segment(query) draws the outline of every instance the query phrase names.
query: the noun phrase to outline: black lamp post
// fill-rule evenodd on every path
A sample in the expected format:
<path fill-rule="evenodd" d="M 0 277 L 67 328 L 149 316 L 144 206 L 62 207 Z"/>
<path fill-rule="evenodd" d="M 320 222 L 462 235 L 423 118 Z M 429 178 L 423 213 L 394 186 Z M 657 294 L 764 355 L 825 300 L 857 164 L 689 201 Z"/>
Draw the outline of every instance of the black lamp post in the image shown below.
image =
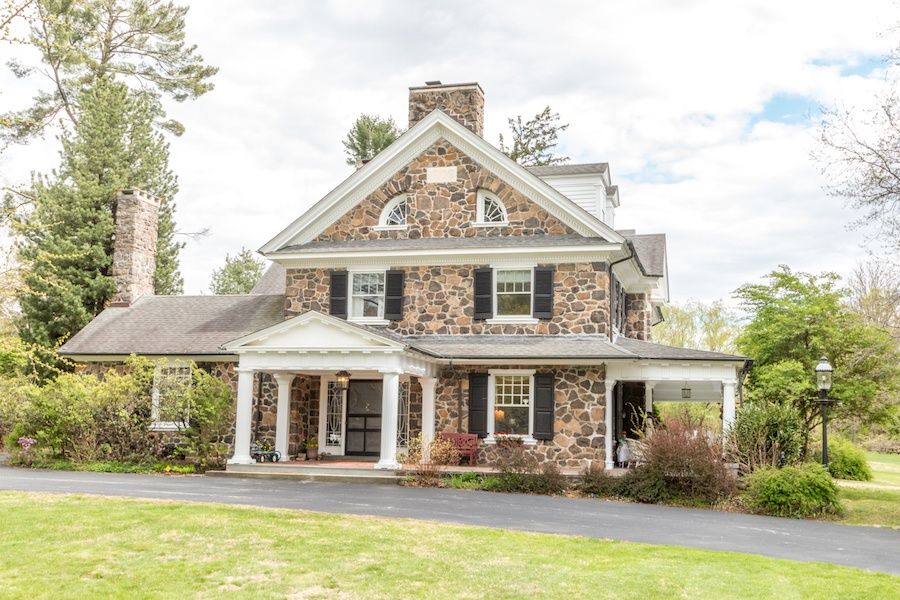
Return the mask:
<path fill-rule="evenodd" d="M 337 384 L 336 388 L 342 392 L 349 390 L 349 385 L 350 373 L 345 370 L 341 370 L 336 373 Z"/>
<path fill-rule="evenodd" d="M 832 366 L 828 363 L 827 358 L 823 356 L 815 369 L 817 386 L 820 391 L 820 397 L 819 402 L 821 406 L 822 416 L 822 462 L 827 470 L 828 466 L 827 425 L 827 406 L 830 401 L 827 396 L 828 391 L 832 386 L 832 380 L 833 370 Z"/>

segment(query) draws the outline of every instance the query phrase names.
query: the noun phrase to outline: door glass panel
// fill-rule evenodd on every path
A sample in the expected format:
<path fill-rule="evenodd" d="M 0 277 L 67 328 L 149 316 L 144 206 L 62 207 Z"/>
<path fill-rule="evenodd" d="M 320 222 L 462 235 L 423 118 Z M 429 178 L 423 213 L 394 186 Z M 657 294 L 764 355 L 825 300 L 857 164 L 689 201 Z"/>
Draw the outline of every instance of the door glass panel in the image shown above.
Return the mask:
<path fill-rule="evenodd" d="M 365 444 L 364 446 L 365 434 L 360 431 L 347 431 L 347 440 L 346 453 L 360 453 L 364 452 Z"/>
<path fill-rule="evenodd" d="M 366 424 L 366 430 L 376 430 L 380 431 L 381 427 L 381 417 L 368 417 Z"/>
<path fill-rule="evenodd" d="M 357 381 L 351 383 L 348 398 L 348 414 L 359 415 L 380 415 L 381 411 L 382 397 L 382 385 L 380 381 Z"/>
<path fill-rule="evenodd" d="M 378 454 L 380 451 L 380 433 L 370 433 L 372 432 L 366 434 L 366 438 L 365 445 L 367 453 L 373 453 Z"/>
<path fill-rule="evenodd" d="M 365 417 L 348 417 L 348 429 L 354 429 L 361 430 L 365 428 Z"/>

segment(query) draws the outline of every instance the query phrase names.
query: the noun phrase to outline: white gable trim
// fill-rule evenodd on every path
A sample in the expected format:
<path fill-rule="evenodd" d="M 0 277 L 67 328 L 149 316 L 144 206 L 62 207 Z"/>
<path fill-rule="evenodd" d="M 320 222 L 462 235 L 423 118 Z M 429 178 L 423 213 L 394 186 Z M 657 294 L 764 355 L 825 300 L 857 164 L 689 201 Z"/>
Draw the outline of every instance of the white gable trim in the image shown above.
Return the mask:
<path fill-rule="evenodd" d="M 591 237 L 601 237 L 613 243 L 624 243 L 624 238 L 539 178 L 441 111 L 436 109 L 364 166 L 349 177 L 260 249 L 263 254 L 274 252 L 286 246 L 303 244 L 313 240 L 326 229 L 378 188 L 404 166 L 440 139 L 444 138 L 552 215 L 580 234 Z"/>
<path fill-rule="evenodd" d="M 309 352 L 353 351 L 357 350 L 371 352 L 393 353 L 405 350 L 408 345 L 353 325 L 341 319 L 315 311 L 309 311 L 285 321 L 234 340 L 223 345 L 223 349 L 240 354 L 244 352 L 258 352 L 263 350 L 278 351 L 295 351 L 299 349 Z M 280 338 L 283 334 L 317 324 L 335 328 L 354 339 L 358 343 L 345 344 L 338 348 L 321 344 L 319 339 L 312 339 L 301 344 L 283 345 L 285 344 L 268 345 L 264 342 L 268 339 Z"/>

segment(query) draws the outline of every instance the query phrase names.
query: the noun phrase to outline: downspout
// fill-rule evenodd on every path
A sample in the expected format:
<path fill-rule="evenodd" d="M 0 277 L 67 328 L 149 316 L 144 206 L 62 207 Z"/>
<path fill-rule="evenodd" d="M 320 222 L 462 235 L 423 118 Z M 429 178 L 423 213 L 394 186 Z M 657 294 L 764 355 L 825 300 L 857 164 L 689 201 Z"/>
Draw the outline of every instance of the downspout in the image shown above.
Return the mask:
<path fill-rule="evenodd" d="M 613 302 L 618 302 L 618 298 L 614 296 L 614 290 L 612 285 L 613 272 L 612 268 L 616 265 L 634 258 L 635 255 L 633 246 L 629 240 L 625 240 L 625 243 L 629 249 L 630 253 L 629 255 L 609 264 L 609 278 L 610 284 L 609 288 L 610 308 L 609 313 L 610 335 L 608 336 L 614 344 L 615 340 L 613 336 L 614 326 Z"/>

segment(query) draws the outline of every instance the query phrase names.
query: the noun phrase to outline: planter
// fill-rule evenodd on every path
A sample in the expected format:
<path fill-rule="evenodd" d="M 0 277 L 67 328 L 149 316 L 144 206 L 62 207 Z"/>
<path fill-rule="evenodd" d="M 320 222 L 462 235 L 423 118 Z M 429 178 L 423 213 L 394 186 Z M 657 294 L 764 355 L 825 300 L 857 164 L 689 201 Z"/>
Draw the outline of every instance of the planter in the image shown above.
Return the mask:
<path fill-rule="evenodd" d="M 316 460 L 318 456 L 318 449 L 317 447 L 315 448 L 307 448 L 306 451 L 306 456 L 307 460 Z"/>

